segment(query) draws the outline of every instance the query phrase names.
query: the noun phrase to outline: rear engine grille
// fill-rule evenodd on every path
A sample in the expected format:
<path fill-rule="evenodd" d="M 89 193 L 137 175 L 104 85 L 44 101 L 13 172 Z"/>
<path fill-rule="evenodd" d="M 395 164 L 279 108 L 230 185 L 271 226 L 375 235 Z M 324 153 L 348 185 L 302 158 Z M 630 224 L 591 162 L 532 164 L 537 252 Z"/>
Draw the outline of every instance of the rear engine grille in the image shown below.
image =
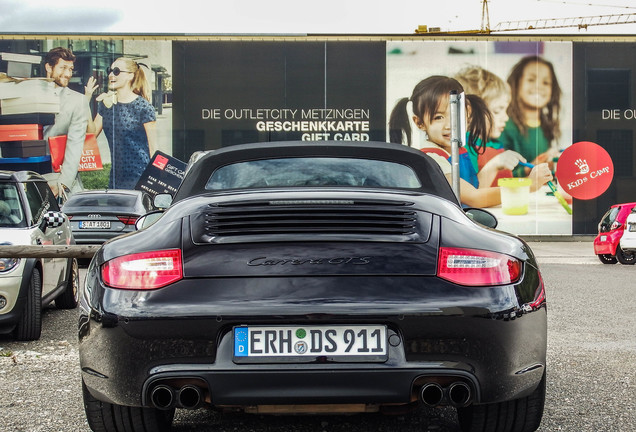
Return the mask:
<path fill-rule="evenodd" d="M 414 204 L 407 202 L 329 200 L 281 200 L 231 204 L 211 205 L 199 214 L 192 216 L 192 226 L 195 242 L 202 242 L 206 243 L 250 236 L 301 235 L 310 237 L 318 235 L 331 237 L 336 236 L 415 236 L 418 230 L 418 213 L 410 207 Z"/>

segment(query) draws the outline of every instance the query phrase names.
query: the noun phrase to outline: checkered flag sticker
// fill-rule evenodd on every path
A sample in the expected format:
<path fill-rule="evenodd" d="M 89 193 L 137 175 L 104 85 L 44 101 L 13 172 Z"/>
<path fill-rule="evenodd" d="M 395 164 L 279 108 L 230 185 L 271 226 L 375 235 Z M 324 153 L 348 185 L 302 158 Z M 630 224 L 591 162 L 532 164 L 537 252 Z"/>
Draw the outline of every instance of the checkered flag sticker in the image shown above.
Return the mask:
<path fill-rule="evenodd" d="M 64 214 L 60 212 L 50 211 L 45 214 L 45 219 L 47 222 L 47 226 L 50 228 L 55 228 L 60 226 L 64 223 L 65 219 L 65 218 Z"/>

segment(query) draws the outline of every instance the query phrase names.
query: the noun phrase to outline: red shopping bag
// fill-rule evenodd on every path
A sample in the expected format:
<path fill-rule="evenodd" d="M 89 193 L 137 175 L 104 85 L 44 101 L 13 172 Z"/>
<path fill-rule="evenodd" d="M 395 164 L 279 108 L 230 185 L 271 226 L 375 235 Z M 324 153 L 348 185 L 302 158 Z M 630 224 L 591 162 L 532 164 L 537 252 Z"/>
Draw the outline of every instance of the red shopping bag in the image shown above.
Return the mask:
<path fill-rule="evenodd" d="M 90 171 L 103 169 L 101 157 L 95 134 L 86 134 L 83 150 L 78 171 Z M 60 167 L 63 163 L 66 146 L 67 136 L 63 135 L 61 136 L 49 137 L 49 145 L 52 167 L 54 172 L 60 172 Z"/>

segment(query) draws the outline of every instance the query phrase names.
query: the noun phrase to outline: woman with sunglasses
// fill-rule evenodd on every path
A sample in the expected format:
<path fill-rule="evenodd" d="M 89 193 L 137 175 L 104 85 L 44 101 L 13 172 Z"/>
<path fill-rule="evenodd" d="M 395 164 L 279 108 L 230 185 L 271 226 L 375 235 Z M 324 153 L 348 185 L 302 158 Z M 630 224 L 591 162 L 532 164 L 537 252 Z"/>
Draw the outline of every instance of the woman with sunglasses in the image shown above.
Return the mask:
<path fill-rule="evenodd" d="M 103 129 L 107 139 L 111 155 L 111 168 L 108 189 L 134 189 L 156 149 L 156 111 L 150 102 L 151 90 L 144 71 L 136 61 L 128 58 L 117 58 L 107 70 L 109 92 L 97 96 L 98 112 L 94 120 L 93 125 L 89 125 L 89 129 L 93 129 L 97 137 Z M 90 85 L 86 86 L 86 95 L 90 98 L 95 87 Z"/>

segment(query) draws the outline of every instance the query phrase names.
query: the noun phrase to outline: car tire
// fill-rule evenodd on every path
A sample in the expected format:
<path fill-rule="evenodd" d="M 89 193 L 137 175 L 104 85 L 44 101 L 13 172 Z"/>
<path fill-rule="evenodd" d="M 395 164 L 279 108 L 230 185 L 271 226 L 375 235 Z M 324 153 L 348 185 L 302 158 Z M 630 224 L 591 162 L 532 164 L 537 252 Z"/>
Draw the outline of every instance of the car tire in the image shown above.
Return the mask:
<path fill-rule="evenodd" d="M 608 254 L 598 254 L 597 256 L 600 261 L 604 264 L 616 264 L 618 261 L 616 257 L 612 255 Z"/>
<path fill-rule="evenodd" d="M 23 341 L 27 341 L 36 340 L 40 338 L 42 326 L 42 319 L 41 315 L 42 303 L 42 284 L 40 271 L 35 267 L 31 274 L 27 295 L 27 299 L 17 325 L 14 331 L 14 336 L 16 340 Z"/>
<path fill-rule="evenodd" d="M 161 410 L 153 408 L 135 407 L 125 406 L 103 402 L 93 397 L 88 390 L 82 379 L 82 389 L 85 413 L 91 430 L 95 432 L 166 432 L 170 430 L 176 409 L 166 410 Z"/>
<path fill-rule="evenodd" d="M 65 289 L 55 300 L 56 307 L 60 309 L 73 309 L 77 307 L 79 298 L 79 267 L 77 259 L 73 258 L 70 266 L 69 275 Z"/>
<path fill-rule="evenodd" d="M 531 432 L 539 428 L 544 409 L 546 392 L 546 376 L 544 371 L 543 378 L 535 391 L 527 397 L 498 403 L 475 405 L 457 409 L 459 422 L 462 432 L 486 432 L 490 431 L 507 432 Z"/>
<path fill-rule="evenodd" d="M 623 251 L 621 247 L 619 245 L 616 250 L 616 257 L 618 261 L 619 262 L 624 265 L 632 265 L 636 264 L 636 252 L 627 252 Z"/>

